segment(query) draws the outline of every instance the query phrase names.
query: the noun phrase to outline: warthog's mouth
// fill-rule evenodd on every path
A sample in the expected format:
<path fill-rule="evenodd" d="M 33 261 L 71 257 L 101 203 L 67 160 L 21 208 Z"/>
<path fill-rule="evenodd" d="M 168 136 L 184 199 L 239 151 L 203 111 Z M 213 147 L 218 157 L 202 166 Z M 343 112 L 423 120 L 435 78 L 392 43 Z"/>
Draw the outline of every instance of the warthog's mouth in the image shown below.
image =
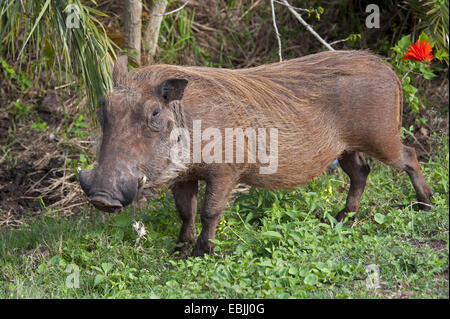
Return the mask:
<path fill-rule="evenodd" d="M 102 211 L 109 212 L 115 212 L 119 210 L 123 207 L 122 203 L 118 200 L 110 198 L 110 197 L 103 194 L 98 194 L 98 193 L 93 196 L 89 197 L 89 201 L 98 209 Z"/>

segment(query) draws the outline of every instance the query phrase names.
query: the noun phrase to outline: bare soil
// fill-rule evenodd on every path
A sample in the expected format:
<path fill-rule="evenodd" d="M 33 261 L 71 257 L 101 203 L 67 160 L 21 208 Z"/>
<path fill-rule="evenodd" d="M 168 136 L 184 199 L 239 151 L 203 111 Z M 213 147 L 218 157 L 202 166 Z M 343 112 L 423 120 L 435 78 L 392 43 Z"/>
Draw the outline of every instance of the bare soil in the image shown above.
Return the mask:
<path fill-rule="evenodd" d="M 22 96 L 22 105 L 35 105 L 28 113 L 20 116 L 14 110 L 13 103 L 0 99 L 0 144 L 1 148 L 0 159 L 0 226 L 16 226 L 22 223 L 23 217 L 40 216 L 45 209 L 57 209 L 64 215 L 70 215 L 78 213 L 86 201 L 78 184 L 76 175 L 72 167 L 66 167 L 66 158 L 79 159 L 79 139 L 66 139 L 62 132 L 67 125 L 61 110 L 61 102 L 54 91 L 47 91 L 42 99 L 36 91 L 30 91 L 26 96 Z M 32 128 L 33 123 L 37 120 L 47 123 L 47 127 L 42 131 Z M 75 98 L 71 97 L 62 102 L 67 103 L 66 107 L 74 104 Z M 70 109 L 70 113 L 77 111 Z M 81 149 L 87 150 L 83 145 Z"/>

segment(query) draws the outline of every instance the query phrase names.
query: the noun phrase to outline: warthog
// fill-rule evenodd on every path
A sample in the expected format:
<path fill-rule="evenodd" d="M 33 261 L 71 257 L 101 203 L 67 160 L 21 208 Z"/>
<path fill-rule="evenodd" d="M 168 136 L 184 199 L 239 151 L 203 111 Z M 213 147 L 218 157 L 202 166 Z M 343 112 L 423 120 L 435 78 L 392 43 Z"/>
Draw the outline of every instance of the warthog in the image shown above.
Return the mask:
<path fill-rule="evenodd" d="M 170 186 L 183 224 L 178 239 L 180 251 L 184 254 L 196 238 L 195 223 L 199 179 L 206 182 L 204 203 L 201 212 L 202 230 L 193 248 L 192 255 L 199 256 L 212 251 L 216 228 L 231 192 L 238 183 L 269 189 L 290 189 L 309 181 L 323 172 L 334 159 L 338 158 L 340 165 L 350 178 L 350 186 L 345 207 L 337 216 L 338 221 L 345 218 L 348 212 L 357 212 L 370 169 L 362 153 L 369 155 L 393 167 L 407 172 L 415 189 L 421 210 L 428 210 L 432 192 L 423 177 L 413 148 L 403 145 L 400 136 L 402 112 L 402 87 L 396 74 L 376 56 L 363 51 L 335 51 L 320 53 L 272 64 L 240 70 L 166 65 L 153 65 L 127 73 L 127 57 L 121 56 L 115 63 L 113 71 L 114 90 L 107 94 L 98 113 L 103 132 L 97 167 L 91 171 L 82 170 L 79 175 L 81 186 L 92 204 L 101 210 L 112 211 L 131 204 L 144 180 L 152 186 Z M 173 156 L 174 150 L 189 151 L 182 162 Z M 254 144 L 258 133 L 258 154 Z M 175 128 L 186 134 L 173 134 Z M 236 139 L 236 154 L 230 153 L 233 149 Z M 268 173 L 260 170 L 272 166 Z M 230 132 L 234 134 L 231 139 L 225 135 Z M 243 152 L 238 153 L 238 146 L 243 147 Z M 201 124 L 202 136 L 197 135 Z"/>

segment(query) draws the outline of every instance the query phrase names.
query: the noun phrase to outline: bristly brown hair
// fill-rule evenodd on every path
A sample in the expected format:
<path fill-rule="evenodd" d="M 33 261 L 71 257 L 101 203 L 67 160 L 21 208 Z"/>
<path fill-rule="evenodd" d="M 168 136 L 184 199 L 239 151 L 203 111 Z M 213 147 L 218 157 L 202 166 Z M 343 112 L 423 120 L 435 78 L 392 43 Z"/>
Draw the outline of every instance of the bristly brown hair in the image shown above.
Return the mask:
<path fill-rule="evenodd" d="M 153 83 L 160 83 L 170 78 L 182 78 L 188 80 L 190 89 L 185 92 L 185 101 L 207 97 L 214 100 L 213 106 L 217 106 L 217 101 L 222 108 L 231 105 L 240 106 L 244 109 L 250 106 L 262 110 L 271 110 L 271 116 L 276 116 L 280 119 L 286 119 L 286 113 L 298 114 L 300 108 L 306 108 L 310 105 L 312 100 L 319 102 L 329 95 L 330 86 L 338 89 L 338 78 L 367 73 L 367 67 L 369 63 L 385 70 L 390 67 L 381 65 L 379 57 L 366 51 L 344 51 L 332 52 L 328 51 L 304 57 L 242 70 L 235 70 L 216 68 L 188 67 L 169 65 L 155 65 L 133 71 L 129 74 L 130 85 L 142 86 L 142 82 Z"/>

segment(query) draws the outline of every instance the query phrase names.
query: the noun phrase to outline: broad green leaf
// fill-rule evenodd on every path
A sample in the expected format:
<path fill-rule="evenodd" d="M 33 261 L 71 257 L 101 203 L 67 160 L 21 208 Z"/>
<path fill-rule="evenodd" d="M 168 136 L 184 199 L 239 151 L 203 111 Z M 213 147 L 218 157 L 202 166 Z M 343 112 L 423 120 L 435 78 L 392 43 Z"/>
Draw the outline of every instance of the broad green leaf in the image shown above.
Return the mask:
<path fill-rule="evenodd" d="M 385 220 L 385 215 L 378 213 L 376 214 L 375 214 L 374 218 L 377 223 L 379 224 L 383 224 Z"/>
<path fill-rule="evenodd" d="M 424 78 L 428 80 L 436 76 L 425 64 L 421 63 L 419 67 L 420 72 L 423 74 Z"/>
<path fill-rule="evenodd" d="M 282 235 L 279 233 L 275 231 L 266 231 L 261 234 L 262 236 L 270 239 L 282 239 Z"/>
<path fill-rule="evenodd" d="M 411 43 L 411 35 L 405 35 L 407 36 L 403 36 L 398 42 L 396 46 L 397 47 L 402 51 L 404 51 Z"/>
<path fill-rule="evenodd" d="M 60 262 L 61 257 L 59 256 L 53 256 L 48 262 L 48 264 L 53 265 L 58 265 Z"/>
<path fill-rule="evenodd" d="M 105 277 L 105 276 L 101 274 L 97 274 L 95 277 L 94 282 L 94 286 L 98 285 L 99 284 L 104 281 Z"/>
<path fill-rule="evenodd" d="M 273 267 L 272 262 L 271 264 L 271 260 L 267 259 L 264 260 L 260 263 L 259 264 L 260 266 L 269 267 Z"/>
<path fill-rule="evenodd" d="M 296 276 L 298 275 L 298 269 L 294 267 L 290 267 L 288 271 L 289 274 Z"/>
<path fill-rule="evenodd" d="M 428 36 L 424 31 L 422 31 L 418 38 L 419 42 L 423 42 L 421 41 L 426 40 L 428 42 L 429 37 Z"/>
<path fill-rule="evenodd" d="M 101 265 L 104 272 L 107 273 L 112 269 L 113 265 L 114 264 L 110 263 L 106 262 L 107 263 L 102 263 L 102 265 Z"/>
<path fill-rule="evenodd" d="M 304 280 L 304 283 L 308 285 L 313 286 L 317 284 L 318 283 L 318 279 L 317 275 L 313 274 L 309 274 L 309 276 L 308 274 Z"/>
<path fill-rule="evenodd" d="M 42 264 L 40 264 L 37 269 L 37 273 L 41 274 L 42 273 L 48 270 L 48 265 L 44 263 Z"/>

